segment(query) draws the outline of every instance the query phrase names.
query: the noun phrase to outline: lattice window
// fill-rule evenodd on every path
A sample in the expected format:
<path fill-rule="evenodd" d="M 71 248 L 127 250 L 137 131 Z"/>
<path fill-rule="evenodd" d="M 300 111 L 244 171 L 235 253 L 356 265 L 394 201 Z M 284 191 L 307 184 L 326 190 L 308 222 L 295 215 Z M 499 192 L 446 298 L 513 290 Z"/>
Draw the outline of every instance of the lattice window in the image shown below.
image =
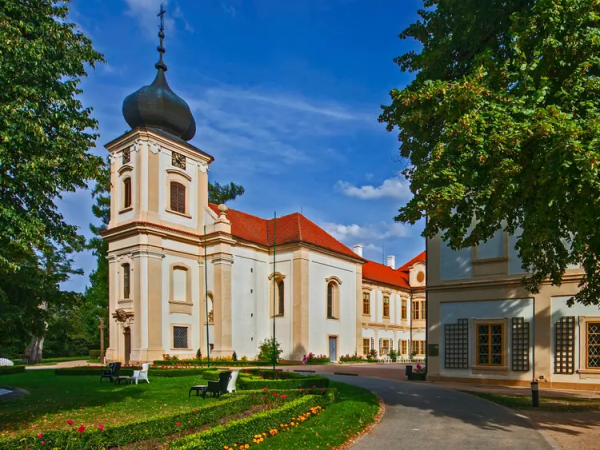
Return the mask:
<path fill-rule="evenodd" d="M 188 348 L 188 327 L 173 326 L 173 336 L 174 348 Z"/>
<path fill-rule="evenodd" d="M 125 148 L 122 153 L 122 164 L 126 164 L 129 163 L 131 158 L 130 153 L 130 148 L 128 147 L 129 148 Z"/>
<path fill-rule="evenodd" d="M 504 350 L 503 346 L 504 342 L 504 330 L 503 324 L 498 324 L 492 323 L 490 324 L 483 324 L 477 325 L 477 365 L 483 365 L 500 366 L 504 365 Z"/>
<path fill-rule="evenodd" d="M 363 340 L 363 353 L 364 355 L 368 355 L 370 352 L 370 341 L 372 341 L 368 338 L 364 339 Z"/>
<path fill-rule="evenodd" d="M 382 339 L 381 353 L 382 355 L 386 355 L 389 354 L 390 348 L 390 344 L 391 340 L 389 339 Z"/>
<path fill-rule="evenodd" d="M 379 353 L 378 353 L 381 357 L 382 353 L 382 343 L 383 339 L 381 338 L 379 338 Z"/>
<path fill-rule="evenodd" d="M 512 371 L 529 371 L 530 364 L 529 359 L 529 322 L 525 322 L 523 318 L 512 318 Z"/>
<path fill-rule="evenodd" d="M 587 322 L 587 363 L 586 367 L 590 369 L 596 369 L 600 368 L 600 322 Z"/>
<path fill-rule="evenodd" d="M 575 317 L 570 316 L 568 317 L 562 317 L 559 321 L 555 323 L 555 344 L 554 367 L 554 373 L 561 374 L 573 374 L 575 369 L 574 366 L 575 340 Z"/>
<path fill-rule="evenodd" d="M 393 344 L 393 339 L 389 339 L 390 350 L 393 350 L 394 349 Z"/>
<path fill-rule="evenodd" d="M 454 369 L 464 369 L 468 368 L 468 319 L 459 319 L 457 323 L 453 324 L 445 324 L 445 368 Z"/>

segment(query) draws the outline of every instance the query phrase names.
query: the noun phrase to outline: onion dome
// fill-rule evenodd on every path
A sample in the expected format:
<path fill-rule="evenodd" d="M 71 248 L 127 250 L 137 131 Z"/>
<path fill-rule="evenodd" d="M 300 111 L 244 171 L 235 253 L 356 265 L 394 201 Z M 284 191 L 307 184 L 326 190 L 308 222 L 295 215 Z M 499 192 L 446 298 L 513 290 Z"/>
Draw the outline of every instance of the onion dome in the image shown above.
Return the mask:
<path fill-rule="evenodd" d="M 192 140 L 196 131 L 196 124 L 190 108 L 184 100 L 172 91 L 168 84 L 165 74 L 167 67 L 163 60 L 163 55 L 166 51 L 163 46 L 164 32 L 164 17 L 165 11 L 162 5 L 160 14 L 161 22 L 159 34 L 160 44 L 157 49 L 160 55 L 159 63 L 154 64 L 158 72 L 151 85 L 143 87 L 125 98 L 123 105 L 123 115 L 126 121 L 132 129 L 140 127 L 158 128 L 186 141 Z"/>

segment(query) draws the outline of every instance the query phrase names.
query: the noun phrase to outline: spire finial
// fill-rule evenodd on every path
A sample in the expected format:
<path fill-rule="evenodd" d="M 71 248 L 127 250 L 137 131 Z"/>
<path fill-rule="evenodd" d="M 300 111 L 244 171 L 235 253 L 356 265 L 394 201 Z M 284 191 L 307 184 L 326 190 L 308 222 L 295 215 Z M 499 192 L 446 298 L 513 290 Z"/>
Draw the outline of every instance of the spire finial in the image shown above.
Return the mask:
<path fill-rule="evenodd" d="M 168 70 L 166 65 L 163 61 L 163 55 L 166 51 L 163 45 L 163 41 L 165 37 L 164 30 L 164 15 L 166 14 L 166 10 L 164 8 L 164 3 L 161 2 L 160 11 L 157 17 L 160 17 L 160 23 L 158 36 L 160 39 L 160 43 L 157 49 L 160 55 L 159 61 L 155 65 L 156 68 L 160 70 L 161 69 L 166 72 Z"/>

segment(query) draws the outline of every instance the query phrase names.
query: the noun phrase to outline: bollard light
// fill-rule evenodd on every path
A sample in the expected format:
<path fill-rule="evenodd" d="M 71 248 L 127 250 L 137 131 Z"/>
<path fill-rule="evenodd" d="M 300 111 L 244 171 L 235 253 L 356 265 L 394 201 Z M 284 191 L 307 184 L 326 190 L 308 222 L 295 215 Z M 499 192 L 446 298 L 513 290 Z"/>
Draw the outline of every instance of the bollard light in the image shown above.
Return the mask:
<path fill-rule="evenodd" d="M 539 386 L 537 381 L 532 381 L 531 383 L 532 399 L 532 403 L 533 407 L 539 407 Z"/>

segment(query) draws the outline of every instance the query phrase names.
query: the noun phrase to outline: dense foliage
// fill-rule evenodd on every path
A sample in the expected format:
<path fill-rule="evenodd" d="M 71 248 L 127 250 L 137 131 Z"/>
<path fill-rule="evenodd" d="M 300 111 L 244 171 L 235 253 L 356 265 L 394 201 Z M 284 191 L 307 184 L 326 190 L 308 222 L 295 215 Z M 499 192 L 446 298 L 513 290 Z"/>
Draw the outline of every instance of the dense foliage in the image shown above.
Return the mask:
<path fill-rule="evenodd" d="M 416 72 L 415 80 L 403 89 L 391 91 L 392 104 L 384 107 L 380 119 L 391 130 L 398 127 L 401 155 L 411 162 L 404 171 L 414 196 L 400 211 L 397 220 L 414 223 L 427 216 L 424 235 L 431 238 L 438 233 L 455 249 L 473 246 L 492 237 L 498 230 L 503 229 L 516 236 L 516 247 L 524 269 L 530 271 L 525 285 L 535 293 L 541 281 L 549 277 L 554 284 L 559 284 L 568 265 L 581 263 L 585 271 L 581 290 L 574 299 L 585 304 L 598 304 L 600 297 L 600 231 L 597 225 L 600 207 L 600 19 L 598 2 L 594 0 L 474 0 L 452 1 L 425 0 L 420 20 L 408 27 L 399 38 L 416 40 L 423 47 L 395 59 L 403 72 Z"/>

